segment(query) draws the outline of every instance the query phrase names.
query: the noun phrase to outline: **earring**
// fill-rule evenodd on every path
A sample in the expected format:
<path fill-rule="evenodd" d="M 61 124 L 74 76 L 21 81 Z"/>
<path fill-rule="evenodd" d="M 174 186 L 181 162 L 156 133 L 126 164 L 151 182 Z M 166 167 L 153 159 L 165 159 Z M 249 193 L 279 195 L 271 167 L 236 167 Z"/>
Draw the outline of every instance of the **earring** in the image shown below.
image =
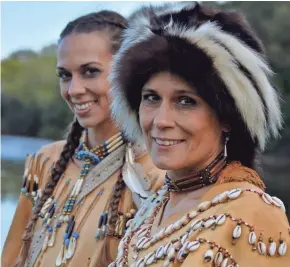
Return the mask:
<path fill-rule="evenodd" d="M 229 140 L 229 132 L 225 132 L 226 138 L 225 136 L 224 150 L 224 156 L 226 159 L 227 155 L 227 144 Z"/>

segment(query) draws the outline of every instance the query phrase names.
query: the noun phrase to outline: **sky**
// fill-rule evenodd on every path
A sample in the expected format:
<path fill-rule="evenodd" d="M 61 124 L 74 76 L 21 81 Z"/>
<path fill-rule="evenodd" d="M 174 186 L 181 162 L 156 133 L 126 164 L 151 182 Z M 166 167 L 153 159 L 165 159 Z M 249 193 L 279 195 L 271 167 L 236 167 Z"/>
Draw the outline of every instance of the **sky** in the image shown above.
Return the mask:
<path fill-rule="evenodd" d="M 19 2 L 1 1 L 1 59 L 5 58 L 15 51 L 22 49 L 31 49 L 37 52 L 41 50 L 45 46 L 56 43 L 59 35 L 68 22 L 82 15 L 92 12 L 104 9 L 107 9 L 119 12 L 123 16 L 127 17 L 135 8 L 140 7 L 142 3 L 148 3 L 150 2 L 138 1 L 121 1 L 117 2 L 109 1 L 104 2 L 94 1 L 87 2 L 85 1 L 78 1 L 74 2 L 70 1 L 64 1 L 46 2 L 42 1 L 28 2 Z M 160 4 L 160 2 L 156 2 L 155 3 Z"/>

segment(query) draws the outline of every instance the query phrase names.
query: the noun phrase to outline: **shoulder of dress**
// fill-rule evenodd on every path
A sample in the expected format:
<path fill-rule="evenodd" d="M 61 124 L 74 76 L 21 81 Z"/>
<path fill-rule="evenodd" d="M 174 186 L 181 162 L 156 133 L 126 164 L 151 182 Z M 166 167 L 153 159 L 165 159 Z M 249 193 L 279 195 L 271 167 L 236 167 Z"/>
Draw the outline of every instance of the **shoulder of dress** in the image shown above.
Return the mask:
<path fill-rule="evenodd" d="M 44 157 L 48 157 L 53 160 L 54 158 L 58 158 L 61 153 L 64 146 L 66 142 L 65 140 L 60 140 L 62 141 L 57 141 L 50 144 L 48 144 L 40 148 L 40 150 L 35 154 L 38 155 L 40 154 L 43 155 Z"/>
<path fill-rule="evenodd" d="M 23 177 L 23 183 L 21 191 L 25 196 L 31 199 L 34 204 L 36 198 L 41 196 L 41 192 L 48 178 L 55 163 L 58 159 L 65 143 L 65 141 L 58 141 L 44 146 L 40 150 L 35 153 L 31 155 L 27 155 L 25 165 L 25 169 Z"/>
<path fill-rule="evenodd" d="M 252 185 L 243 184 L 241 188 L 237 187 L 226 188 L 230 190 L 221 191 L 211 199 L 211 207 L 198 218 L 202 220 L 202 226 L 196 234 L 191 236 L 190 242 L 198 242 L 205 248 L 203 255 L 208 257 L 219 264 L 227 258 L 227 262 L 233 266 L 274 266 L 285 267 L 290 258 L 290 251 L 286 251 L 290 244 L 290 240 L 289 223 L 285 213 L 285 208 L 283 202 L 278 198 L 265 193 Z M 202 259 L 195 259 L 195 255 L 190 255 L 188 262 Z M 205 201 L 201 206 L 207 206 Z M 207 261 L 203 257 L 202 262 Z"/>
<path fill-rule="evenodd" d="M 235 182 L 245 183 L 249 183 L 258 187 L 263 190 L 265 190 L 265 185 L 264 183 L 256 171 L 243 165 L 239 162 L 235 161 L 229 163 L 226 167 L 221 173 L 216 183 L 217 184 L 221 184 Z"/>

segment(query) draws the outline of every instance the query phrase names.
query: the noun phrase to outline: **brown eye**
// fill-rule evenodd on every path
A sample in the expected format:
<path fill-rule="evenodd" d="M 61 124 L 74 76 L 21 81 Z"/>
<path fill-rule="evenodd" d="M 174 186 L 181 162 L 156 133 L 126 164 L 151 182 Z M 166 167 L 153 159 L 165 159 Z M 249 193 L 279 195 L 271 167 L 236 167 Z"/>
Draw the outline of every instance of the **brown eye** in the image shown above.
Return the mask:
<path fill-rule="evenodd" d="M 152 103 L 157 103 L 160 99 L 160 97 L 158 95 L 154 94 L 144 94 L 142 97 L 142 101 L 149 104 L 151 103 L 154 104 Z"/>
<path fill-rule="evenodd" d="M 60 79 L 60 80 L 64 81 L 68 81 L 71 77 L 71 74 L 69 72 L 63 71 L 59 71 L 58 70 L 57 75 Z"/>
<path fill-rule="evenodd" d="M 90 67 L 85 69 L 84 68 L 83 75 L 89 78 L 92 78 L 97 76 L 100 72 L 101 71 L 97 68 Z"/>
<path fill-rule="evenodd" d="M 197 104 L 196 100 L 195 100 L 192 98 L 187 96 L 183 96 L 179 98 L 178 104 L 180 104 L 182 106 L 195 106 Z"/>

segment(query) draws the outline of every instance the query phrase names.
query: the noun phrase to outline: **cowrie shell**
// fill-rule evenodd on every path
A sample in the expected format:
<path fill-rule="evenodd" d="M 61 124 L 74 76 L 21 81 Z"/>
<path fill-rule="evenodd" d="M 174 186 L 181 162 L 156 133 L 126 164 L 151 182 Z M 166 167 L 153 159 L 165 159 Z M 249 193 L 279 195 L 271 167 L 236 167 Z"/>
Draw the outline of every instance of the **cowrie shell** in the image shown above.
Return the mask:
<path fill-rule="evenodd" d="M 200 220 L 194 220 L 196 221 L 192 222 L 190 227 L 195 231 L 196 230 L 200 228 L 202 224 L 202 220 L 198 219 Z"/>
<path fill-rule="evenodd" d="M 206 228 L 210 228 L 214 223 L 215 225 L 216 220 L 214 219 L 211 219 L 207 220 L 207 221 L 203 223 L 203 226 Z"/>
<path fill-rule="evenodd" d="M 257 249 L 258 247 L 258 252 L 262 255 L 266 255 L 266 245 L 261 241 L 259 241 L 258 244 Z"/>
<path fill-rule="evenodd" d="M 188 248 L 190 252 L 194 252 L 195 251 L 199 248 L 200 244 L 200 242 L 196 240 L 197 241 L 192 241 L 188 243 L 187 248 Z"/>
<path fill-rule="evenodd" d="M 210 262 L 213 258 L 213 251 L 214 250 L 210 249 L 206 251 L 204 255 L 204 261 L 206 262 Z"/>
<path fill-rule="evenodd" d="M 218 225 L 222 225 L 224 223 L 226 219 L 226 215 L 225 214 L 221 214 L 216 218 L 215 223 Z"/>
<path fill-rule="evenodd" d="M 192 219 L 196 217 L 199 213 L 195 210 L 193 212 L 192 210 L 189 214 L 189 218 Z"/>
<path fill-rule="evenodd" d="M 271 205 L 272 203 L 272 198 L 269 194 L 265 193 L 263 193 L 262 196 L 262 198 L 266 204 Z"/>
<path fill-rule="evenodd" d="M 156 262 L 155 254 L 156 253 L 152 252 L 150 253 L 144 257 L 144 261 L 146 265 L 150 265 L 155 262 Z"/>
<path fill-rule="evenodd" d="M 219 194 L 219 195 L 218 199 L 219 203 L 224 203 L 228 198 L 227 193 L 228 195 L 229 191 L 224 191 L 223 193 Z"/>
<path fill-rule="evenodd" d="M 279 246 L 278 253 L 280 256 L 284 256 L 286 254 L 287 250 L 287 244 L 284 242 L 282 242 Z"/>
<path fill-rule="evenodd" d="M 223 254 L 221 252 L 217 252 L 217 253 L 214 259 L 214 263 L 218 266 L 220 266 L 221 262 L 222 264 L 223 258 Z"/>
<path fill-rule="evenodd" d="M 285 212 L 286 212 L 286 209 L 283 202 L 282 203 L 282 199 L 281 201 L 280 199 L 276 197 L 272 197 L 272 200 L 273 204 L 279 207 Z"/>
<path fill-rule="evenodd" d="M 241 235 L 241 230 L 242 230 L 240 225 L 237 225 L 234 230 L 233 233 L 233 238 L 236 239 L 240 237 Z"/>
<path fill-rule="evenodd" d="M 207 201 L 200 203 L 198 206 L 198 211 L 202 212 L 208 210 L 211 206 L 211 204 L 212 206 L 211 201 Z"/>
<path fill-rule="evenodd" d="M 229 191 L 227 195 L 229 199 L 233 200 L 237 198 L 241 195 L 242 191 L 241 189 L 234 189 L 230 191 L 230 193 Z"/>
<path fill-rule="evenodd" d="M 256 235 L 254 231 L 252 231 L 251 233 L 250 231 L 249 238 L 249 244 L 253 245 L 254 244 L 255 244 L 257 239 Z"/>
<path fill-rule="evenodd" d="M 274 256 L 276 253 L 277 246 L 276 241 L 275 243 L 274 241 L 270 243 L 269 248 L 269 254 L 270 256 Z"/>

